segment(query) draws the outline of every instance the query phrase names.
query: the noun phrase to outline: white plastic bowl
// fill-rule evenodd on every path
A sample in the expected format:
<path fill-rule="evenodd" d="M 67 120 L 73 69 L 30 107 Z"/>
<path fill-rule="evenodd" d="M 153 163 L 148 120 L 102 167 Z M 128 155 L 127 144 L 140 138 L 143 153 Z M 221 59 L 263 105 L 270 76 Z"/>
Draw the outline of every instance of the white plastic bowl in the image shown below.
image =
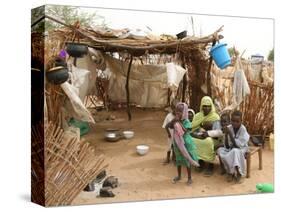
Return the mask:
<path fill-rule="evenodd" d="M 129 139 L 133 137 L 134 136 L 134 132 L 132 131 L 123 131 L 123 134 L 126 139 Z"/>
<path fill-rule="evenodd" d="M 143 155 L 147 154 L 149 150 L 149 146 L 145 145 L 138 145 L 137 147 L 136 145 L 136 150 L 139 155 Z"/>

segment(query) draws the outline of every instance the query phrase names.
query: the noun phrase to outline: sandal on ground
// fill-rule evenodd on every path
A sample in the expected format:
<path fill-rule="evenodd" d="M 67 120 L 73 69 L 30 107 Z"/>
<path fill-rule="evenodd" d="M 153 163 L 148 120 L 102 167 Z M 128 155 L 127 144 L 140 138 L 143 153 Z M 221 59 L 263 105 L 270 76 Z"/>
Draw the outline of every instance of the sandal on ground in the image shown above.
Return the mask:
<path fill-rule="evenodd" d="M 192 184 L 193 183 L 192 179 L 188 179 L 187 184 L 188 186 Z"/>
<path fill-rule="evenodd" d="M 174 183 L 178 182 L 181 178 L 182 177 L 177 176 L 173 178 L 172 182 Z"/>

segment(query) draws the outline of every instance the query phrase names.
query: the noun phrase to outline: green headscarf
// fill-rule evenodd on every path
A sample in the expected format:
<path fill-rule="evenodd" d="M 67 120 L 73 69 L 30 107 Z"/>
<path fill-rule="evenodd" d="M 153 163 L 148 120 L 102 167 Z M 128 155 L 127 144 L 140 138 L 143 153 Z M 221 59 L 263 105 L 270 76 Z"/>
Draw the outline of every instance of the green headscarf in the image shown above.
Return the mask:
<path fill-rule="evenodd" d="M 220 120 L 220 116 L 216 113 L 216 110 L 212 100 L 209 96 L 204 96 L 201 100 L 200 108 L 200 112 L 196 113 L 192 122 L 192 131 L 193 131 L 199 128 L 201 123 L 206 122 L 212 122 Z M 206 105 L 211 106 L 211 110 L 207 116 L 204 116 L 203 109 L 202 111 L 203 105 Z"/>

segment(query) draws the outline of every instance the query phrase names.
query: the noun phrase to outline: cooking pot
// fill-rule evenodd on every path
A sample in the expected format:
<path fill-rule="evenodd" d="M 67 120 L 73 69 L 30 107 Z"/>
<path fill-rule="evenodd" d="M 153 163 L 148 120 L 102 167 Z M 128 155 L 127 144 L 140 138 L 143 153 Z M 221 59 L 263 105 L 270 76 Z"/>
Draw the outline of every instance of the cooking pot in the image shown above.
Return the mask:
<path fill-rule="evenodd" d="M 67 53 L 71 56 L 74 57 L 80 58 L 87 54 L 88 52 L 88 46 L 86 44 L 76 43 L 67 43 L 66 48 Z"/>
<path fill-rule="evenodd" d="M 66 67 L 62 66 L 58 66 L 53 68 L 52 68 L 46 72 L 46 76 L 49 82 L 50 82 L 57 85 L 64 83 L 66 80 L 67 82 L 68 76 L 69 78 L 68 69 Z"/>

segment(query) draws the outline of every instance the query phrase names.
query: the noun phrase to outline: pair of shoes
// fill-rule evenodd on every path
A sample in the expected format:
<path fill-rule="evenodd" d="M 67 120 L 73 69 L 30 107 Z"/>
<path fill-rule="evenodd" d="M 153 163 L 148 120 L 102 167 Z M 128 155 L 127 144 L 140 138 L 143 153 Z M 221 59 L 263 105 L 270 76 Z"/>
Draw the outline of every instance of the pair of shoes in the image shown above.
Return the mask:
<path fill-rule="evenodd" d="M 182 178 L 178 176 L 177 176 L 175 177 L 174 177 L 172 181 L 174 184 L 180 180 Z"/>

